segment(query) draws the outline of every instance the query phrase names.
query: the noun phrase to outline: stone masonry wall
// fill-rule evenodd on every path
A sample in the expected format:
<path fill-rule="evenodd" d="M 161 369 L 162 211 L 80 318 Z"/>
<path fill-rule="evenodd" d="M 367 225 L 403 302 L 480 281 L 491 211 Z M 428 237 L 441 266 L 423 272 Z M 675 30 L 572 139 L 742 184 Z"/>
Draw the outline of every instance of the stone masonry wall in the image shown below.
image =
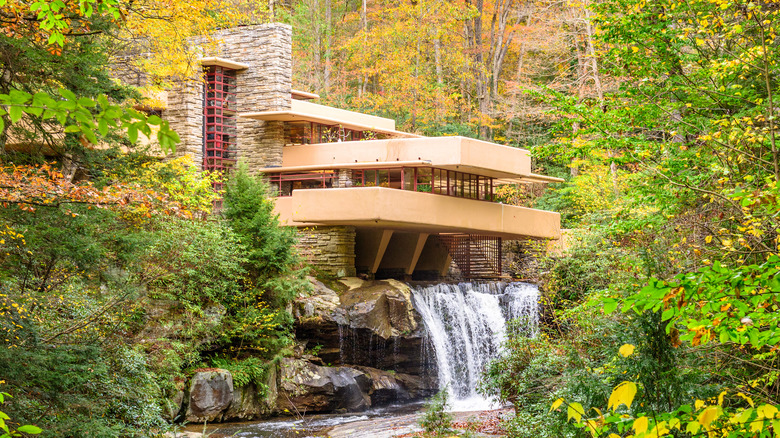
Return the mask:
<path fill-rule="evenodd" d="M 292 28 L 288 25 L 275 23 L 226 29 L 213 35 L 217 43 L 216 51 L 205 56 L 217 56 L 249 65 L 249 69 L 237 71 L 237 109 L 239 113 L 289 110 L 291 106 L 292 44 Z M 263 167 L 282 166 L 282 148 L 284 144 L 284 127 L 282 122 L 267 122 L 241 118 L 237 118 L 238 133 L 237 146 L 239 159 L 247 163 L 250 171 Z"/>
<path fill-rule="evenodd" d="M 291 105 L 292 45 L 292 30 L 289 25 L 272 23 L 268 24 L 245 26 L 223 30 L 212 35 L 213 43 L 208 43 L 203 40 L 193 42 L 201 46 L 205 57 L 219 57 L 248 65 L 248 69 L 236 71 L 236 97 L 238 113 L 289 110 Z M 190 154 L 196 163 L 202 163 L 203 137 L 203 84 L 200 77 L 196 77 L 168 92 L 168 106 L 164 114 L 171 127 L 179 133 L 183 143 L 177 146 L 177 155 Z M 282 148 L 284 144 L 284 128 L 282 122 L 266 122 L 237 117 L 237 158 L 247 163 L 250 171 L 263 167 L 280 166 L 282 162 Z"/>
<path fill-rule="evenodd" d="M 297 246 L 301 254 L 312 264 L 324 272 L 340 277 L 356 275 L 355 268 L 355 228 L 340 226 L 321 226 L 312 228 L 304 228 L 299 230 L 299 241 Z"/>
<path fill-rule="evenodd" d="M 204 102 L 203 93 L 204 85 L 200 82 L 194 79 L 183 83 L 168 92 L 167 107 L 164 113 L 164 118 L 169 121 L 170 127 L 179 134 L 181 141 L 176 147 L 175 157 L 190 155 L 199 169 L 203 161 L 203 106 Z"/>

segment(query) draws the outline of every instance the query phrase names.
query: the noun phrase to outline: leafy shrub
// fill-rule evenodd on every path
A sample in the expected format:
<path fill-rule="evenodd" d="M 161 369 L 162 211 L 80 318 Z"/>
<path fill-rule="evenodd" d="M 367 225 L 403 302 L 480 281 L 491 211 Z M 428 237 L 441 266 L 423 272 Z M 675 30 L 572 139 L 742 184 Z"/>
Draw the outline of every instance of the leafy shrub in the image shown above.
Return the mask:
<path fill-rule="evenodd" d="M 420 424 L 426 432 L 432 433 L 437 436 L 446 434 L 452 432 L 453 421 L 453 417 L 448 411 L 449 406 L 448 401 L 448 389 L 446 388 L 439 391 L 426 405 L 426 409 L 425 413 L 421 419 Z"/>
<path fill-rule="evenodd" d="M 266 381 L 271 364 L 256 357 L 251 357 L 243 359 L 236 359 L 221 357 L 213 357 L 211 361 L 212 366 L 227 370 L 231 373 L 233 380 L 234 386 L 239 387 L 246 386 L 252 382 L 256 385 L 259 394 L 265 395 L 268 388 Z"/>

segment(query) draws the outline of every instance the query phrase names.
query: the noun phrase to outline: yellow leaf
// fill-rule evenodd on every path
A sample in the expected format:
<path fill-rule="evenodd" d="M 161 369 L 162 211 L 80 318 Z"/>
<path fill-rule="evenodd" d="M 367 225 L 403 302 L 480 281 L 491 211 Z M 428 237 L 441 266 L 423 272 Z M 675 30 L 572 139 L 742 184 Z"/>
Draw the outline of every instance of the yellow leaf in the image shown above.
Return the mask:
<path fill-rule="evenodd" d="M 587 420 L 585 423 L 587 427 L 591 434 L 594 438 L 598 436 L 597 433 L 598 424 L 599 423 L 594 420 Z"/>
<path fill-rule="evenodd" d="M 636 432 L 637 433 L 643 433 L 647 431 L 649 424 L 649 422 L 648 417 L 638 417 L 634 422 L 632 427 Z"/>
<path fill-rule="evenodd" d="M 705 404 L 705 402 L 701 400 L 696 400 L 694 406 L 696 410 L 698 410 L 702 408 Z"/>
<path fill-rule="evenodd" d="M 698 420 L 699 423 L 706 428 L 709 429 L 709 425 L 716 419 L 720 412 L 721 408 L 718 406 L 711 406 L 707 408 L 699 415 Z"/>
<path fill-rule="evenodd" d="M 563 398 L 558 398 L 552 405 L 550 411 L 556 410 L 559 406 L 560 407 L 564 400 Z"/>
<path fill-rule="evenodd" d="M 707 243 L 711 243 L 711 242 L 713 238 L 712 236 L 706 236 L 705 241 Z"/>
<path fill-rule="evenodd" d="M 752 406 L 756 406 L 753 403 L 753 399 L 740 392 L 738 392 L 737 395 L 743 398 L 752 407 Z"/>
<path fill-rule="evenodd" d="M 776 406 L 765 404 L 767 405 L 762 405 L 757 408 L 759 418 L 773 419 L 777 417 L 778 410 Z"/>
<path fill-rule="evenodd" d="M 635 383 L 626 381 L 618 385 L 613 391 L 608 400 L 608 407 L 614 411 L 623 403 L 629 409 L 637 392 L 637 387 Z"/>
<path fill-rule="evenodd" d="M 669 430 L 665 421 L 661 421 L 663 422 L 658 423 L 649 434 L 650 437 L 660 437 L 664 436 L 668 434 Z"/>
<path fill-rule="evenodd" d="M 637 53 L 639 50 L 639 48 L 635 46 L 632 46 L 632 49 L 633 53 Z"/>
<path fill-rule="evenodd" d="M 582 416 L 584 414 L 584 410 L 581 404 L 576 402 L 568 404 L 567 415 L 567 419 L 575 419 L 576 422 L 579 423 L 581 422 Z"/>
<path fill-rule="evenodd" d="M 624 345 L 620 347 L 619 352 L 623 357 L 627 357 L 633 354 L 635 348 L 633 345 L 629 344 L 624 344 Z"/>

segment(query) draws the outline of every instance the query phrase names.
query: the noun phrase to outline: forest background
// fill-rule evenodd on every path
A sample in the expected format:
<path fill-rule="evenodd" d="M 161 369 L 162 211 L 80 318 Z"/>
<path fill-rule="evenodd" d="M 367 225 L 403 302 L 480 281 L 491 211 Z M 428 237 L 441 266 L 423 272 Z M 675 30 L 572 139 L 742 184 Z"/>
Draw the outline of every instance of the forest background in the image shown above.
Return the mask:
<path fill-rule="evenodd" d="M 210 176 L 197 174 L 182 160 L 159 163 L 132 145 L 158 125 L 157 141 L 168 150 L 179 140 L 160 117 L 138 110 L 151 106 L 156 91 L 189 76 L 197 54 L 186 50 L 185 39 L 221 27 L 268 21 L 290 22 L 294 30 L 294 87 L 319 93 L 324 103 L 397 119 L 400 128 L 428 135 L 464 135 L 532 149 L 538 171 L 567 179 L 543 191 L 529 186 L 502 188 L 504 202 L 562 211 L 564 227 L 578 230 L 568 255 L 540 259 L 537 271 L 545 290 L 546 334 L 535 340 L 511 339 L 511 354 L 491 367 L 483 389 L 515 404 L 517 418 L 506 426 L 513 436 L 778 436 L 778 356 L 778 177 L 777 120 L 779 3 L 717 0 L 483 1 L 360 1 L 305 0 L 282 3 L 198 0 L 168 2 L 100 0 L 0 1 L 0 109 L 3 152 L 0 273 L 4 340 L 0 361 L 11 431 L 23 422 L 40 425 L 49 436 L 145 436 L 165 428 L 165 401 L 190 370 L 213 364 L 260 383 L 269 364 L 290 344 L 290 316 L 282 309 L 302 289 L 302 264 L 290 250 L 293 237 L 275 225 L 261 184 L 241 171 L 227 188 L 225 219 L 202 221 L 213 199 Z M 187 322 L 176 337 L 148 343 L 144 332 L 151 310 L 144 299 L 171 300 Z M 124 87 L 110 79 L 112 64 L 130 49 L 157 54 L 129 66 L 154 78 L 147 90 Z M 207 262 L 214 268 L 206 272 L 195 268 Z M 98 142 L 116 147 L 94 149 Z"/>

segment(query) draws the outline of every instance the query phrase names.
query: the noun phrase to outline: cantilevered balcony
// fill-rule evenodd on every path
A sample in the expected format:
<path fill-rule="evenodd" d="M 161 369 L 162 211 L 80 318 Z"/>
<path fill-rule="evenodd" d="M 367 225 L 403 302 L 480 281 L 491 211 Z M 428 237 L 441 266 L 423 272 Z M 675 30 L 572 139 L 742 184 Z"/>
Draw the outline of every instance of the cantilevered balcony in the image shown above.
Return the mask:
<path fill-rule="evenodd" d="M 306 145 L 286 146 L 283 151 L 283 163 L 281 168 L 272 168 L 260 169 L 265 172 L 302 172 L 314 170 L 339 169 L 362 169 L 370 166 L 376 168 L 406 165 L 427 166 L 499 179 L 499 182 L 557 182 L 561 179 L 532 174 L 531 169 L 531 159 L 527 150 L 461 137 L 438 137 L 436 138 L 404 138 L 381 140 L 342 142 Z"/>
<path fill-rule="evenodd" d="M 427 233 L 468 233 L 499 237 L 508 239 L 533 238 L 557 239 L 560 235 L 560 217 L 558 213 L 469 199 L 379 187 L 354 187 L 356 188 L 294 190 L 291 196 L 277 199 L 276 210 L 283 224 L 295 226 L 338 225 Z"/>
<path fill-rule="evenodd" d="M 298 122 L 309 122 L 321 125 L 363 132 L 367 131 L 397 137 L 419 138 L 419 135 L 403 132 L 396 130 L 394 120 L 317 104 L 302 100 L 292 99 L 290 110 L 276 111 L 246 112 L 240 114 L 241 117 L 267 121 L 279 121 L 291 123 Z M 297 92 L 299 96 L 302 92 Z"/>

